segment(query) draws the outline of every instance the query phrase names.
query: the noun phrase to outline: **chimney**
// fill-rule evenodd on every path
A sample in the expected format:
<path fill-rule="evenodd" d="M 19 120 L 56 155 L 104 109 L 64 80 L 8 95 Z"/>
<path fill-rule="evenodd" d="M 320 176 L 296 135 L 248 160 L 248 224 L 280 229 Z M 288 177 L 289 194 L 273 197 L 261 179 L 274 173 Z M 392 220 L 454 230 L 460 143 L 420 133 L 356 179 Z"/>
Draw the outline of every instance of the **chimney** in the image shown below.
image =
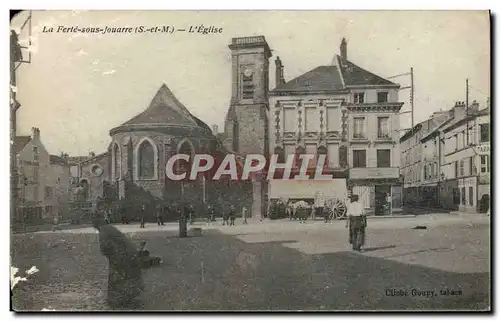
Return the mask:
<path fill-rule="evenodd" d="M 343 60 L 347 60 L 347 43 L 345 38 L 342 38 L 341 44 L 340 47 L 340 53 L 341 57 Z"/>
<path fill-rule="evenodd" d="M 40 132 L 39 128 L 33 127 L 32 126 L 31 132 L 32 130 L 32 135 L 31 135 L 33 140 L 39 140 L 40 138 Z"/>
<path fill-rule="evenodd" d="M 218 126 L 216 125 L 212 125 L 212 130 L 214 135 L 217 135 L 218 133 Z"/>
<path fill-rule="evenodd" d="M 479 109 L 479 104 L 475 99 L 469 107 L 469 111 L 473 112 L 477 112 Z"/>
<path fill-rule="evenodd" d="M 92 151 L 90 151 L 89 154 L 89 158 L 94 158 L 95 157 L 95 153 Z"/>
<path fill-rule="evenodd" d="M 284 74 L 284 67 L 279 57 L 280 56 L 278 56 L 275 61 L 276 67 L 275 75 L 276 81 L 276 86 L 280 85 L 285 83 Z"/>

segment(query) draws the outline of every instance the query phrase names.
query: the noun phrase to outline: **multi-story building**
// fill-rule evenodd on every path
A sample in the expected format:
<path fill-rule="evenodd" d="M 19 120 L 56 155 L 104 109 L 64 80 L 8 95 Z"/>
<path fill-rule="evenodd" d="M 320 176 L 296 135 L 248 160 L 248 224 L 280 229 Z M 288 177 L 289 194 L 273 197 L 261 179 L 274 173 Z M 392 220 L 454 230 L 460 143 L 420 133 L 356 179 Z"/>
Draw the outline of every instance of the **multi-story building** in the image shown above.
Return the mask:
<path fill-rule="evenodd" d="M 45 201 L 45 189 L 47 185 L 47 181 L 51 174 L 49 154 L 42 143 L 40 137 L 40 130 L 37 128 L 32 128 L 32 136 L 16 136 L 14 143 L 14 148 L 16 156 L 16 165 L 19 179 L 17 186 L 19 195 L 16 212 L 16 219 L 25 223 L 37 222 L 42 220 L 48 216 Z"/>
<path fill-rule="evenodd" d="M 436 178 L 439 177 L 440 152 L 435 135 L 440 127 L 452 117 L 452 111 L 440 111 L 432 114 L 430 118 L 417 124 L 400 138 L 401 154 L 401 171 L 404 181 L 404 204 L 412 206 L 421 206 L 426 207 L 437 202 L 435 195 L 437 186 Z"/>
<path fill-rule="evenodd" d="M 365 207 L 379 214 L 383 213 L 382 206 L 391 195 L 393 207 L 401 207 L 401 190 L 399 164 L 399 121 L 398 112 L 404 103 L 398 101 L 399 85 L 382 78 L 358 66 L 347 59 L 347 42 L 343 39 L 340 46 L 340 55 L 335 55 L 332 65 L 319 66 L 310 71 L 287 82 L 284 77 L 284 68 L 279 56 L 276 60 L 276 88 L 270 91 L 269 103 L 270 107 L 269 120 L 270 153 L 281 155 L 283 160 L 289 155 L 311 154 L 327 156 L 324 172 L 333 175 L 333 180 L 323 181 L 311 179 L 307 181 L 293 181 L 273 180 L 269 181 L 269 198 L 313 199 L 319 192 L 326 197 L 345 197 L 337 192 L 346 190 L 346 183 L 352 188 L 352 192 L 359 195 Z M 308 163 L 311 168 L 316 167 L 316 159 Z M 300 167 L 300 162 L 295 161 L 295 171 Z"/>
<path fill-rule="evenodd" d="M 441 142 L 444 153 L 443 162 L 441 166 L 443 183 L 440 192 L 443 205 L 447 207 L 453 206 L 463 212 L 485 212 L 489 209 L 490 199 L 490 118 L 488 109 L 479 110 L 479 105 L 474 102 L 465 112 L 459 115 L 455 115 L 454 120 L 442 128 L 442 135 Z"/>
<path fill-rule="evenodd" d="M 453 108 L 447 111 L 434 113 L 431 118 L 418 124 L 401 138 L 402 158 L 402 173 L 404 177 L 405 201 L 408 205 L 434 208 L 438 207 L 450 210 L 457 210 L 467 212 L 485 211 L 489 208 L 490 188 L 490 181 L 489 112 L 485 109 L 479 111 L 479 104 L 475 101 L 467 108 L 465 102 L 457 102 Z"/>

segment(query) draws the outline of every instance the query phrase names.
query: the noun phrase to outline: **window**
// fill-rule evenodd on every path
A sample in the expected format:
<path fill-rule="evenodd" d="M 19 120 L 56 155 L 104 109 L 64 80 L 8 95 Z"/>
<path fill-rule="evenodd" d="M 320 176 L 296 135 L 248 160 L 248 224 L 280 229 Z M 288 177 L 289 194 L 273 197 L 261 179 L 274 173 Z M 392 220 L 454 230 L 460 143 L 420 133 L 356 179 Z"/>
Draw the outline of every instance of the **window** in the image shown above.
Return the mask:
<path fill-rule="evenodd" d="M 36 182 L 38 182 L 38 175 L 39 177 L 38 167 L 33 167 L 33 180 Z"/>
<path fill-rule="evenodd" d="M 120 161 L 119 148 L 117 144 L 114 144 L 113 147 L 113 167 L 114 179 L 117 180 L 120 178 Z"/>
<path fill-rule="evenodd" d="M 424 166 L 424 179 L 427 179 L 428 173 L 428 167 L 426 166 Z"/>
<path fill-rule="evenodd" d="M 390 149 L 387 149 L 383 150 L 377 150 L 377 167 L 382 168 L 387 167 L 391 167 L 391 151 Z"/>
<path fill-rule="evenodd" d="M 34 161 L 38 161 L 38 149 L 35 145 L 32 150 L 33 150 L 33 157 Z"/>
<path fill-rule="evenodd" d="M 461 190 L 461 204 L 464 205 L 466 204 L 466 191 L 465 187 L 462 187 Z"/>
<path fill-rule="evenodd" d="M 356 168 L 365 168 L 366 166 L 366 150 L 354 150 L 353 153 L 353 167 Z"/>
<path fill-rule="evenodd" d="M 465 175 L 464 170 L 464 160 L 461 160 L 460 163 L 460 176 L 464 176 Z"/>
<path fill-rule="evenodd" d="M 239 150 L 239 124 L 237 120 L 233 120 L 233 138 L 232 145 L 233 151 L 238 152 Z"/>
<path fill-rule="evenodd" d="M 46 186 L 45 189 L 45 196 L 46 200 L 47 198 L 51 198 L 52 196 L 52 187 L 48 186 Z"/>
<path fill-rule="evenodd" d="M 455 178 L 459 176 L 459 170 L 458 161 L 455 161 Z"/>
<path fill-rule="evenodd" d="M 154 177 L 154 156 L 155 158 L 154 150 L 152 145 L 149 141 L 145 140 L 140 146 L 138 151 L 139 153 L 139 162 L 138 166 L 139 170 L 139 178 L 144 179 L 150 179 Z"/>
<path fill-rule="evenodd" d="M 302 165 L 303 159 L 300 158 L 300 155 L 302 155 L 306 153 L 306 149 L 300 146 L 296 148 L 295 153 L 295 167 L 300 169 Z"/>
<path fill-rule="evenodd" d="M 480 158 L 481 165 L 480 167 L 481 173 L 486 173 L 490 172 L 490 160 L 489 155 L 481 155 Z"/>
<path fill-rule="evenodd" d="M 31 186 L 33 187 L 33 201 L 39 201 L 39 187 L 40 186 L 36 185 Z"/>
<path fill-rule="evenodd" d="M 253 99 L 254 97 L 254 89 L 253 78 L 253 74 L 245 75 L 245 73 L 243 73 L 242 78 L 242 98 L 245 99 Z"/>
<path fill-rule="evenodd" d="M 365 121 L 364 117 L 356 117 L 354 118 L 353 138 L 359 138 L 357 139 L 365 138 L 364 119 Z"/>
<path fill-rule="evenodd" d="M 378 92 L 377 95 L 377 102 L 380 103 L 384 103 L 388 102 L 388 92 Z"/>
<path fill-rule="evenodd" d="M 468 145 L 467 142 L 467 132 L 464 130 L 462 134 L 462 147 L 466 147 Z"/>
<path fill-rule="evenodd" d="M 469 157 L 469 173 L 470 175 L 474 175 L 475 174 L 474 157 Z"/>
<path fill-rule="evenodd" d="M 390 129 L 389 122 L 390 118 L 388 117 L 378 117 L 378 138 L 380 138 L 385 139 L 390 138 Z"/>
<path fill-rule="evenodd" d="M 364 93 L 354 93 L 354 104 L 363 104 L 364 102 Z"/>
<path fill-rule="evenodd" d="M 460 148 L 459 145 L 459 134 L 456 134 L 455 137 L 456 147 L 455 145 L 455 150 L 458 150 Z"/>
<path fill-rule="evenodd" d="M 480 142 L 489 142 L 490 138 L 489 129 L 489 124 L 480 124 Z"/>
<path fill-rule="evenodd" d="M 469 188 L 469 205 L 472 206 L 474 205 L 474 197 L 473 188 L 471 185 Z"/>
<path fill-rule="evenodd" d="M 329 163 L 328 156 L 328 151 L 326 147 L 324 146 L 319 146 L 317 150 L 317 156 L 319 159 L 319 155 L 326 155 L 325 161 L 325 165 L 327 168 Z M 317 164 L 317 161 L 316 162 Z"/>

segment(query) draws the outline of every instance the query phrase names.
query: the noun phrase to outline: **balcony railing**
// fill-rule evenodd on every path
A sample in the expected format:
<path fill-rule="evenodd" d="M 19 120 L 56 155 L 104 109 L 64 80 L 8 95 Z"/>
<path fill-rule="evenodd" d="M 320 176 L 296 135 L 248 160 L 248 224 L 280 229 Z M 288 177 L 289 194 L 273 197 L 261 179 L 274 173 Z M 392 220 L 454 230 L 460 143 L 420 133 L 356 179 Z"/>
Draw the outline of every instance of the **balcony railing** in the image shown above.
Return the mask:
<path fill-rule="evenodd" d="M 243 44 L 260 43 L 265 42 L 265 38 L 262 36 L 254 36 L 252 37 L 247 37 L 233 38 L 232 40 L 232 44 L 238 45 Z"/>
<path fill-rule="evenodd" d="M 366 168 L 353 168 L 349 170 L 349 178 L 352 179 L 398 179 L 400 174 L 400 169 L 397 167 L 389 167 L 385 168 L 373 167 Z"/>

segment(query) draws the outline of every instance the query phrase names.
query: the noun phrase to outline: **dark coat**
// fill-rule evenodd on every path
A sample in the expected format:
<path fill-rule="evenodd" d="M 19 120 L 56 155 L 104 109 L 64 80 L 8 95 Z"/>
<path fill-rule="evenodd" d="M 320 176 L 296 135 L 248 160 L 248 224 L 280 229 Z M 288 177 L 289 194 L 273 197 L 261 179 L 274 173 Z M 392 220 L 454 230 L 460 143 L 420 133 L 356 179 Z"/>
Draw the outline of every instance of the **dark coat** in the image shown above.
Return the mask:
<path fill-rule="evenodd" d="M 124 234 L 114 227 L 110 225 L 105 225 L 100 228 L 99 234 L 99 238 L 101 253 L 107 257 L 109 263 L 108 286 L 108 301 L 111 305 L 120 306 L 128 304 L 141 294 L 144 288 L 140 263 L 136 247 Z"/>

